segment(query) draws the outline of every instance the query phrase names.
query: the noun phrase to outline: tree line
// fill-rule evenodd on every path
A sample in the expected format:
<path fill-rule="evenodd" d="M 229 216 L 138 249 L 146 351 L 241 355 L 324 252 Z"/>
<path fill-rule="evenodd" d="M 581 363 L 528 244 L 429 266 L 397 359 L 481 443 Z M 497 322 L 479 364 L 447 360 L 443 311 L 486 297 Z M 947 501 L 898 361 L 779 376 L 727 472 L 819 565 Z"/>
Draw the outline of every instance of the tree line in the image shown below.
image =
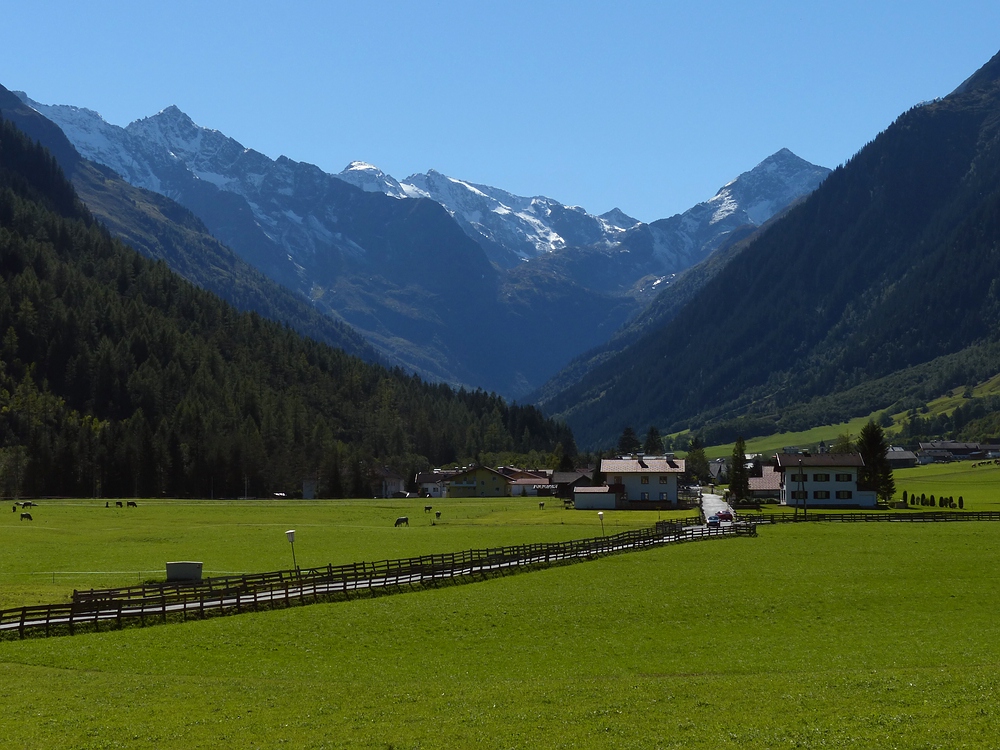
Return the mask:
<path fill-rule="evenodd" d="M 472 460 L 489 452 L 577 453 L 571 431 L 530 406 L 509 404 L 495 394 L 426 383 L 414 376 L 362 361 L 252 313 L 240 313 L 211 294 L 181 279 L 162 262 L 147 260 L 112 237 L 80 203 L 52 157 L 8 123 L 0 122 L 0 383 L 0 457 L 7 486 L 29 495 L 188 496 L 260 495 L 300 487 L 303 478 L 314 478 L 326 495 L 369 495 L 377 471 L 387 466 L 405 476 L 429 466 Z"/>

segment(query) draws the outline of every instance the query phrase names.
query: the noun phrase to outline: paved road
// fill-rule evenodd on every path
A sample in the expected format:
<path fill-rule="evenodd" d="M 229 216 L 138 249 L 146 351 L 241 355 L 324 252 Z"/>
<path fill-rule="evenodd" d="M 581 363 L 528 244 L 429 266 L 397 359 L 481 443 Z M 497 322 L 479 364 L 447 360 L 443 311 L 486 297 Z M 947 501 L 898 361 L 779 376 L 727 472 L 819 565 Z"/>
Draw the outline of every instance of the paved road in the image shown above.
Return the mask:
<path fill-rule="evenodd" d="M 724 499 L 721 495 L 708 493 L 702 494 L 702 502 L 703 516 L 706 521 L 710 516 L 719 514 L 720 512 L 728 510 L 732 515 L 735 520 L 736 515 L 732 508 Z"/>

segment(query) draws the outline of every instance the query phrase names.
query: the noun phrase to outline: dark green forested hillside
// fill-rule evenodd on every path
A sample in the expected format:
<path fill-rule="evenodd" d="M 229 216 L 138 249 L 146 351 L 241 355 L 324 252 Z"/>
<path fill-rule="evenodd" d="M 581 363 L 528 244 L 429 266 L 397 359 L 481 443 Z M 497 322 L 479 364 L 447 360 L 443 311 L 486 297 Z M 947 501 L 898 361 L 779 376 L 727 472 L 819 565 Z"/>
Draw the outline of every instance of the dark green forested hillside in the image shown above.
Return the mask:
<path fill-rule="evenodd" d="M 1000 339 L 1000 84 L 993 64 L 948 98 L 909 110 L 850 161 L 830 175 L 819 189 L 766 231 L 716 275 L 668 324 L 646 335 L 547 403 L 549 411 L 566 416 L 584 444 L 609 443 L 623 426 L 713 429 L 719 437 L 779 431 L 787 427 L 837 421 L 912 398 L 932 381 L 950 388 L 1000 371 L 991 344 Z"/>
<path fill-rule="evenodd" d="M 118 237 L 148 257 L 165 260 L 171 268 L 188 280 L 212 292 L 241 310 L 254 311 L 269 319 L 285 323 L 305 335 L 371 361 L 379 361 L 379 356 L 360 334 L 338 320 L 317 310 L 289 289 L 274 282 L 214 238 L 198 218 L 173 200 L 129 184 L 112 172 L 82 158 L 58 127 L 22 102 L 17 96 L 0 85 L 0 116 L 12 122 L 23 132 L 40 143 L 53 155 L 90 211 Z"/>
<path fill-rule="evenodd" d="M 164 263 L 145 259 L 113 238 L 80 203 L 53 157 L 7 122 L 0 122 L 0 457 L 7 488 L 34 495 L 231 495 L 293 489 L 306 477 L 319 477 L 321 491 L 329 495 L 364 495 L 374 468 L 388 465 L 401 472 L 473 457 L 482 451 L 575 449 L 569 429 L 543 418 L 535 408 L 510 405 L 490 393 L 457 391 L 364 362 L 253 314 L 240 313 L 211 294 L 177 277 Z"/>

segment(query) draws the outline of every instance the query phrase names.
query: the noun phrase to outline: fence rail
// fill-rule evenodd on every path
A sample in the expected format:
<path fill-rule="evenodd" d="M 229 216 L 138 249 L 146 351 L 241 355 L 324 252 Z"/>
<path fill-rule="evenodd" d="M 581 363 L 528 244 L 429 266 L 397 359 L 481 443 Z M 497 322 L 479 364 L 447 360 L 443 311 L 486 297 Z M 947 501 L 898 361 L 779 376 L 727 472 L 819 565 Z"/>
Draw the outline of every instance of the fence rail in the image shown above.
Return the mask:
<path fill-rule="evenodd" d="M 816 512 L 800 515 L 790 512 L 759 514 L 740 513 L 739 519 L 756 524 L 802 522 L 942 522 L 983 521 L 1000 521 L 1000 511 L 905 511 L 903 512 L 854 512 L 834 513 Z"/>
<path fill-rule="evenodd" d="M 358 592 L 418 585 L 456 578 L 489 575 L 520 567 L 541 566 L 574 561 L 666 544 L 733 536 L 757 536 L 754 524 L 737 524 L 720 528 L 695 527 L 690 519 L 658 522 L 654 527 L 588 539 L 481 549 L 400 559 L 235 576 L 223 576 L 192 582 L 161 583 L 121 588 L 75 590 L 70 604 L 46 605 L 0 610 L 0 633 L 15 633 L 22 638 L 30 631 L 74 633 L 77 627 L 88 626 L 99 630 L 101 625 L 121 627 L 124 621 L 166 620 L 171 615 L 204 617 L 206 612 L 224 610 L 236 611 L 333 596 L 346 596 Z"/>

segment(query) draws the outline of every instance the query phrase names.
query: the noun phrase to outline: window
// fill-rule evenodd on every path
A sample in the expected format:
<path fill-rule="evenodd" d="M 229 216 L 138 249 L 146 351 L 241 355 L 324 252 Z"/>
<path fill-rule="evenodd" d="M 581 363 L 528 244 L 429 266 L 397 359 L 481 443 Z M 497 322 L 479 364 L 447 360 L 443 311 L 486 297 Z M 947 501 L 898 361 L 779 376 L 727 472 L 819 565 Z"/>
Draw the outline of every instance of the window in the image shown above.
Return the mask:
<path fill-rule="evenodd" d="M 641 484 L 645 485 L 649 484 L 649 478 L 646 474 L 641 477 Z"/>
<path fill-rule="evenodd" d="M 803 500 L 807 499 L 807 492 L 805 491 L 794 490 L 790 493 L 792 499 L 799 500 L 799 499 Z"/>
<path fill-rule="evenodd" d="M 659 476 L 659 483 L 662 484 L 668 484 L 668 481 L 669 477 L 667 476 L 663 475 Z"/>
<path fill-rule="evenodd" d="M 830 492 L 825 490 L 818 490 L 813 492 L 813 499 L 830 499 Z"/>
<path fill-rule="evenodd" d="M 808 480 L 808 476 L 805 474 L 793 474 L 789 476 L 792 483 L 804 482 Z"/>
<path fill-rule="evenodd" d="M 852 490 L 840 490 L 836 492 L 836 498 L 841 500 L 852 499 Z"/>
<path fill-rule="evenodd" d="M 660 492 L 659 495 L 659 500 L 664 501 L 665 501 L 669 498 L 667 498 L 667 493 L 665 492 Z"/>
<path fill-rule="evenodd" d="M 649 493 L 647 492 L 644 492 L 640 493 L 640 499 L 644 501 L 650 500 L 649 499 Z"/>
<path fill-rule="evenodd" d="M 830 475 L 826 473 L 818 473 L 813 475 L 813 482 L 829 482 Z"/>
<path fill-rule="evenodd" d="M 835 477 L 837 482 L 849 482 L 853 481 L 853 475 L 848 473 L 839 473 L 835 475 Z"/>

